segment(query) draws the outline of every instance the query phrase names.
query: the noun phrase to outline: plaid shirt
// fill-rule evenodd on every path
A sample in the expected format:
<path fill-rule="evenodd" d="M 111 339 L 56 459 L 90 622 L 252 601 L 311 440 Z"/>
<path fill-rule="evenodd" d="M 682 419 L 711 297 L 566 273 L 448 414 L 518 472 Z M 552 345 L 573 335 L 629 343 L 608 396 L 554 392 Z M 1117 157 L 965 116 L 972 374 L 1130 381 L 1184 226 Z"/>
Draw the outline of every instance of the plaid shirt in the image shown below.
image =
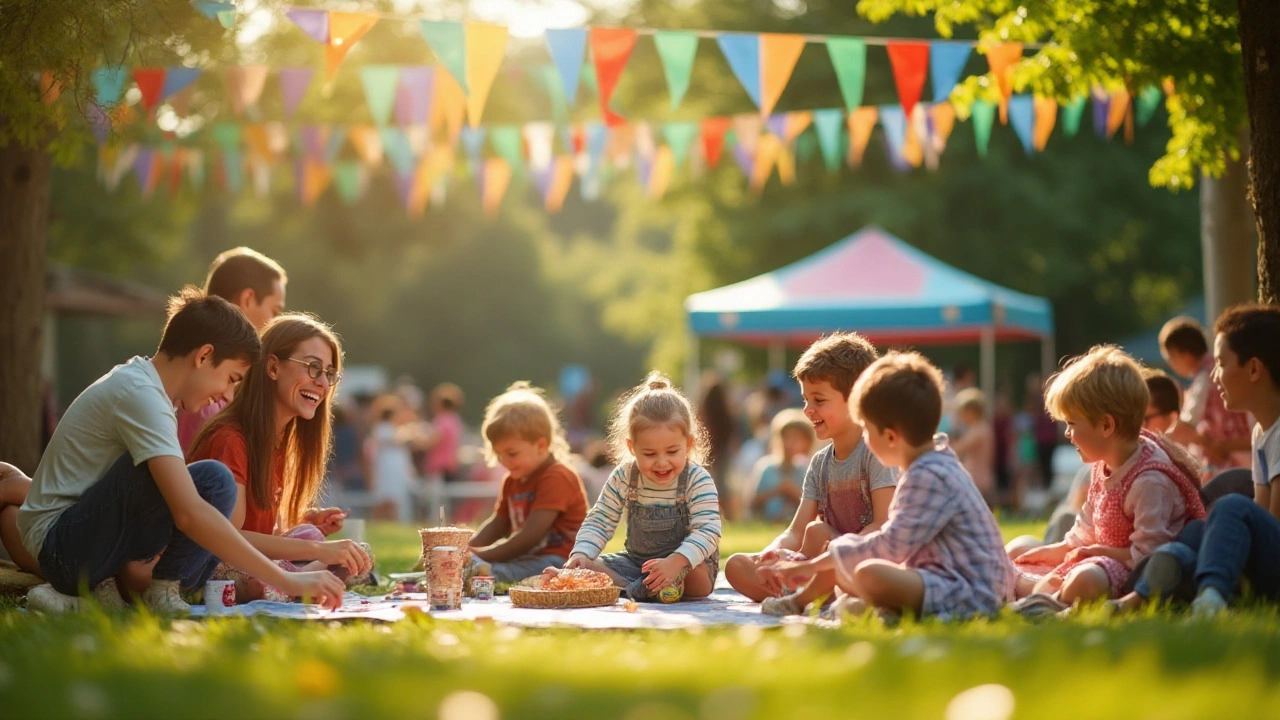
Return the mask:
<path fill-rule="evenodd" d="M 1013 597 L 1016 570 L 1004 550 L 1003 539 L 996 521 L 973 482 L 953 452 L 945 449 L 921 455 L 901 476 L 885 523 L 879 530 L 866 535 L 845 535 L 831 542 L 828 548 L 837 562 L 837 571 L 842 581 L 848 584 L 857 565 L 866 559 L 882 559 L 921 571 L 925 584 L 924 615 L 960 616 L 984 612 L 994 613 Z"/>

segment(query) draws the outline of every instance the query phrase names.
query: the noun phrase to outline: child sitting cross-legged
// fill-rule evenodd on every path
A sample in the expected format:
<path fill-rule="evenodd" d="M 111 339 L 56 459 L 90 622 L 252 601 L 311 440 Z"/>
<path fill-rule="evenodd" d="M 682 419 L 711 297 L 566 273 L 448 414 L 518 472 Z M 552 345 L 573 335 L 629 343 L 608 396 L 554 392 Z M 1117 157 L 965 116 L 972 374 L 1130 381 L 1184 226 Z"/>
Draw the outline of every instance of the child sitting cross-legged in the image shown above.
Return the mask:
<path fill-rule="evenodd" d="M 1199 494 L 1199 466 L 1184 450 L 1159 434 L 1142 430 L 1150 394 L 1140 367 L 1131 357 L 1113 346 L 1100 346 L 1072 360 L 1052 379 L 1046 394 L 1046 406 L 1054 418 L 1067 423 L 1066 436 L 1092 471 L 1086 502 L 1064 541 L 1033 549 L 1014 558 L 1024 572 L 1019 580 L 1017 611 L 1033 616 L 1063 610 L 1078 602 L 1116 597 L 1125 585 L 1134 566 L 1158 547 L 1176 538 L 1188 520 L 1205 517 L 1205 508 Z"/>
<path fill-rule="evenodd" d="M 883 464 L 903 470 L 884 525 L 868 534 L 846 534 L 829 542 L 827 551 L 808 561 L 779 561 L 761 569 L 785 583 L 834 569 L 842 599 L 838 606 L 855 615 L 871 608 L 951 619 L 996 612 L 1013 597 L 1016 572 L 1003 547 L 1000 530 L 981 493 L 955 454 L 946 445 L 945 435 L 935 435 L 942 415 L 943 379 L 940 371 L 917 353 L 890 353 L 870 366 L 856 383 L 849 401 L 865 431 L 866 443 Z"/>
<path fill-rule="evenodd" d="M 718 496 L 712 476 L 697 462 L 705 455 L 706 438 L 688 400 L 662 375 L 654 373 L 622 399 L 611 423 L 610 437 L 615 457 L 621 459 L 582 526 L 566 568 L 585 568 L 605 573 L 635 600 L 673 602 L 683 597 L 700 598 L 712 593 L 717 575 L 721 529 Z M 627 530 L 624 552 L 600 555 L 625 514 Z"/>

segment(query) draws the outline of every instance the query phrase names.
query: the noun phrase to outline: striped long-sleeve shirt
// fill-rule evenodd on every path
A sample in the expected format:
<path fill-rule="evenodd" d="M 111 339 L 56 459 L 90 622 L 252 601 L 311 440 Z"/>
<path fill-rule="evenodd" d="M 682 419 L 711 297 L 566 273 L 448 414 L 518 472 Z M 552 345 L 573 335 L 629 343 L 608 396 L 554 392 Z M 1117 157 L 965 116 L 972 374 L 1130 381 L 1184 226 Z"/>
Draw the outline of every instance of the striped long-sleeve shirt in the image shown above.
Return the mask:
<path fill-rule="evenodd" d="M 703 562 L 717 550 L 721 534 L 721 522 L 716 488 L 710 474 L 701 466 L 691 463 L 687 495 L 691 530 L 676 552 L 684 556 L 693 568 Z M 615 532 L 625 511 L 627 490 L 631 463 L 623 463 L 615 468 L 602 490 L 597 502 L 590 510 L 578 533 L 573 552 L 582 553 L 593 559 L 598 557 Z M 638 503 L 644 506 L 674 506 L 677 499 L 677 483 L 660 486 L 641 476 Z"/>

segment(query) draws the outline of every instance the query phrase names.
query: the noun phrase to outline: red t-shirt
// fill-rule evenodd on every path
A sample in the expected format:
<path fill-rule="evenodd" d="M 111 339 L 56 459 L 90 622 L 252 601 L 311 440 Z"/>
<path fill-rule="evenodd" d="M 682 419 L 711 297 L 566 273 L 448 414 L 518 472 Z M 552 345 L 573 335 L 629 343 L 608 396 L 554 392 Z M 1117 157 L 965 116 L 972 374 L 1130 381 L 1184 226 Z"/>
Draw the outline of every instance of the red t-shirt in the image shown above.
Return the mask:
<path fill-rule="evenodd" d="M 245 515 L 241 530 L 269 535 L 274 533 L 280 503 L 283 491 L 283 467 L 278 456 L 275 461 L 272 476 L 271 508 L 258 508 L 248 487 L 249 466 L 246 441 L 240 429 L 232 424 L 222 424 L 212 432 L 201 446 L 190 450 L 188 454 L 188 462 L 210 459 L 220 461 L 230 469 L 237 484 L 242 486 L 245 499 Z"/>
<path fill-rule="evenodd" d="M 574 470 L 557 461 L 551 461 L 524 479 L 516 479 L 508 475 L 503 480 L 501 492 L 495 511 L 499 516 L 505 515 L 510 520 L 512 536 L 518 531 L 533 511 L 542 510 L 556 511 L 558 515 L 546 537 L 529 554 L 555 554 L 567 558 L 571 552 L 579 529 L 586 516 L 587 507 L 586 492 L 581 480 Z"/>

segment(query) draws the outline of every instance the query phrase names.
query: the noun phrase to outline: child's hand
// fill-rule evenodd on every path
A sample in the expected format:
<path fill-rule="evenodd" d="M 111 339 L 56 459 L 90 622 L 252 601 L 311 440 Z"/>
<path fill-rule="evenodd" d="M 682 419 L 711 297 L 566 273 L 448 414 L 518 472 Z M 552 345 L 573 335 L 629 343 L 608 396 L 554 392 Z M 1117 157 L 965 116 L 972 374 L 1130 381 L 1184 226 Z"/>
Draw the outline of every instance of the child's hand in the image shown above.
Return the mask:
<path fill-rule="evenodd" d="M 1074 549 L 1065 556 L 1064 561 L 1072 563 L 1091 557 L 1109 557 L 1113 547 L 1102 545 L 1091 545 Z"/>
<path fill-rule="evenodd" d="M 1050 545 L 1032 549 L 1013 560 L 1016 565 L 1044 566 L 1056 566 L 1066 557 L 1066 549 L 1063 547 Z"/>
<path fill-rule="evenodd" d="M 342 529 L 347 513 L 339 508 L 326 508 L 308 512 L 304 519 L 308 523 L 316 526 L 319 531 L 326 537 Z"/>
<path fill-rule="evenodd" d="M 676 553 L 666 558 L 649 560 L 642 565 L 642 571 L 649 574 L 644 583 L 650 590 L 656 592 L 669 585 L 673 582 L 681 570 L 689 566 L 688 560 L 682 554 Z"/>
<path fill-rule="evenodd" d="M 809 560 L 802 560 L 798 561 L 778 561 L 768 565 L 761 566 L 758 573 L 771 585 L 775 584 L 781 587 L 793 587 L 804 583 L 816 574 L 813 568 L 814 562 Z"/>
<path fill-rule="evenodd" d="M 312 572 L 286 573 L 286 581 L 280 589 L 290 596 L 303 598 L 304 602 L 319 604 L 328 609 L 335 609 L 341 606 L 345 589 L 344 583 L 329 571 L 324 570 Z"/>
<path fill-rule="evenodd" d="M 591 560 L 585 554 L 579 553 L 572 553 L 564 566 L 566 570 L 583 568 L 590 569 Z"/>
<path fill-rule="evenodd" d="M 316 559 L 328 566 L 339 565 L 347 569 L 354 576 L 364 575 L 370 569 L 372 562 L 365 550 L 351 540 L 339 540 L 320 543 Z"/>

